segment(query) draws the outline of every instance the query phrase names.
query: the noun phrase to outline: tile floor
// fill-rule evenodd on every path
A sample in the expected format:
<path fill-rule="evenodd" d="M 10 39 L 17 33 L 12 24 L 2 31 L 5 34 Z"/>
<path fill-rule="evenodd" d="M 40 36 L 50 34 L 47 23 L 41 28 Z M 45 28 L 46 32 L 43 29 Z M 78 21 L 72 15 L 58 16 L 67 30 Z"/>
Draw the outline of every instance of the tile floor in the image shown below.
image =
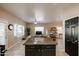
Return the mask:
<path fill-rule="evenodd" d="M 25 49 L 24 44 L 23 46 L 24 41 L 20 41 L 18 44 L 9 50 L 7 51 L 5 55 L 8 56 L 25 56 Z M 58 39 L 58 44 L 56 48 L 56 56 L 68 56 L 63 50 L 64 46 L 63 48 L 63 43 L 60 43 L 64 41 L 62 39 Z"/>
<path fill-rule="evenodd" d="M 63 39 L 58 39 L 58 45 L 56 47 L 56 56 L 67 56 L 69 55 L 65 53 L 64 48 Z"/>

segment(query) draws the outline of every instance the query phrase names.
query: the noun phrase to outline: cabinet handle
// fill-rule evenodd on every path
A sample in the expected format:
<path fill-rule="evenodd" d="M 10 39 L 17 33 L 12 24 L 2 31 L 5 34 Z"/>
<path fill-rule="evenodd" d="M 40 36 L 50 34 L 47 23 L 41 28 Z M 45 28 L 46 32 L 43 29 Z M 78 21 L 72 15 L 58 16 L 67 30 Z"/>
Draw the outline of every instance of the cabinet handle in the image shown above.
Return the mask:
<path fill-rule="evenodd" d="M 71 43 L 75 44 L 77 41 L 77 40 Z"/>
<path fill-rule="evenodd" d="M 75 44 L 75 42 L 71 42 L 74 44 Z"/>
<path fill-rule="evenodd" d="M 77 42 L 77 40 L 74 41 Z"/>
<path fill-rule="evenodd" d="M 51 48 L 50 45 L 49 47 L 45 47 L 47 48 Z"/>
<path fill-rule="evenodd" d="M 35 48 L 33 45 L 31 48 Z"/>

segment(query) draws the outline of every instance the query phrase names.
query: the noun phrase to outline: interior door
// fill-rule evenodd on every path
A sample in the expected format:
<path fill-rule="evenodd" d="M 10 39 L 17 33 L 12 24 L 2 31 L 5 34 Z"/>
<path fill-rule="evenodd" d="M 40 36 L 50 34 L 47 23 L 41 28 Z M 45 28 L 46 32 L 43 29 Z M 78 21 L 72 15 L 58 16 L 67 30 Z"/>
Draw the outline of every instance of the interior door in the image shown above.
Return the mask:
<path fill-rule="evenodd" d="M 8 46 L 7 33 L 7 22 L 3 21 L 0 21 L 0 45 L 5 45 L 5 48 L 9 47 Z"/>

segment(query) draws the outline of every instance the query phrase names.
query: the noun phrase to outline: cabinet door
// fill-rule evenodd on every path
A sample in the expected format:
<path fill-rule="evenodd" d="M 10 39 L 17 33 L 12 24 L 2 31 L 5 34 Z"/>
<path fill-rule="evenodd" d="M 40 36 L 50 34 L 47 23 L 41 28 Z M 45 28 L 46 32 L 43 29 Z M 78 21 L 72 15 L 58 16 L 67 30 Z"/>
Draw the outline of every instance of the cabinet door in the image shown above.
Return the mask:
<path fill-rule="evenodd" d="M 56 46 L 54 45 L 45 45 L 47 46 L 43 46 L 43 48 L 41 50 L 42 56 L 55 56 L 56 54 Z"/>
<path fill-rule="evenodd" d="M 0 56 L 4 56 L 5 54 L 4 49 L 5 51 L 5 45 L 0 45 Z"/>
<path fill-rule="evenodd" d="M 40 56 L 41 55 L 40 51 L 41 51 L 38 45 L 37 46 L 29 45 L 27 46 L 25 46 L 25 56 Z"/>
<path fill-rule="evenodd" d="M 56 54 L 55 49 L 44 49 L 40 50 L 42 51 L 42 56 L 55 56 Z"/>
<path fill-rule="evenodd" d="M 75 56 L 76 55 L 77 57 L 78 53 L 78 17 L 74 17 L 76 18 L 73 18 L 69 20 L 68 19 L 65 23 L 65 51 L 71 56 Z M 69 28 L 71 29 L 68 29 Z"/>
<path fill-rule="evenodd" d="M 40 56 L 41 54 L 39 49 L 26 49 L 25 56 Z"/>

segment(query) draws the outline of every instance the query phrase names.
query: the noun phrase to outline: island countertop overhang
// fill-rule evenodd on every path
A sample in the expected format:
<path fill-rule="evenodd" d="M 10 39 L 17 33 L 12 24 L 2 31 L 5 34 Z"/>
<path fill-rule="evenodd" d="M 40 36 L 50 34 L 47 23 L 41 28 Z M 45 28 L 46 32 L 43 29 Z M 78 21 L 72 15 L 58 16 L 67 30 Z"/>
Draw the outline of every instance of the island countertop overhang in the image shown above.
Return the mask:
<path fill-rule="evenodd" d="M 57 45 L 57 41 L 54 41 L 52 40 L 53 38 L 52 39 L 44 36 L 29 36 L 31 37 L 27 38 L 27 42 L 26 40 L 23 45 Z"/>

